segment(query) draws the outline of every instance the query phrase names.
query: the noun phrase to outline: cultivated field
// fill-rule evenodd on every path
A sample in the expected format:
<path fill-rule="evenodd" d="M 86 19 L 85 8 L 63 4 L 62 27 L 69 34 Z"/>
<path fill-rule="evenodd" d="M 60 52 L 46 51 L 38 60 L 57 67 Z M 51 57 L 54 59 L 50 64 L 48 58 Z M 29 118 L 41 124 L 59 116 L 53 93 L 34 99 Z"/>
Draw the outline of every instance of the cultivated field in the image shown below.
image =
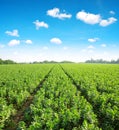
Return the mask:
<path fill-rule="evenodd" d="M 0 68 L 0 130 L 118 130 L 119 128 L 119 65 L 107 64 L 17 64 L 13 65 L 1 65 Z"/>

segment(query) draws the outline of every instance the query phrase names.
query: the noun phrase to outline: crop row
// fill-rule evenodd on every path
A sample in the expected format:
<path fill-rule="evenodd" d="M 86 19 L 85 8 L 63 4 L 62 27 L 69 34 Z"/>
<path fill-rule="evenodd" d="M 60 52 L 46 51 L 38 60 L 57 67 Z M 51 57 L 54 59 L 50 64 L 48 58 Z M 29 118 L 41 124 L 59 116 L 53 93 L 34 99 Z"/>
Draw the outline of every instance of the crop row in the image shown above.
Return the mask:
<path fill-rule="evenodd" d="M 0 68 L 0 129 L 3 128 L 10 123 L 11 117 L 16 114 L 18 110 L 22 108 L 22 106 L 26 101 L 28 97 L 32 94 L 34 90 L 43 79 L 45 76 L 50 70 L 53 65 L 1 65 Z"/>
<path fill-rule="evenodd" d="M 14 129 L 23 130 L 41 130 L 39 129 L 48 130 L 100 130 L 117 130 L 119 127 L 119 79 L 119 65 L 109 65 L 75 64 L 63 64 L 59 65 L 47 64 L 43 64 L 41 65 L 4 65 L 0 66 L 0 129 L 11 130 L 16 130 Z M 22 119 L 19 123 L 18 127 L 14 123 L 13 117 L 18 118 L 20 108 L 22 111 Z M 30 107 L 24 104 L 28 104 L 28 102 L 29 97 L 32 97 L 33 101 L 29 103 L 31 103 Z"/>
<path fill-rule="evenodd" d="M 24 118 L 24 123 L 22 120 L 19 124 L 19 129 L 32 130 L 41 130 L 39 129 L 48 130 L 78 130 L 78 129 L 82 130 L 86 130 L 86 129 L 90 130 L 95 129 L 95 130 L 99 130 L 97 118 L 93 111 L 92 107 L 83 96 L 81 96 L 79 91 L 77 91 L 76 87 L 72 84 L 71 80 L 67 77 L 63 71 L 60 66 L 55 66 L 55 67 L 49 75 L 48 79 L 45 81 L 42 87 L 37 93 L 34 98 L 33 103 L 32 105 L 31 103 L 30 109 L 26 111 Z"/>
<path fill-rule="evenodd" d="M 75 83 L 86 99 L 91 103 L 97 116 L 99 120 L 99 126 L 104 130 L 117 130 L 119 127 L 119 96 L 118 98 L 119 92 L 119 66 L 117 65 L 90 65 L 92 64 L 87 65 L 87 64 L 80 65 L 74 64 L 76 65 L 62 65 L 63 68 L 65 72 Z"/>

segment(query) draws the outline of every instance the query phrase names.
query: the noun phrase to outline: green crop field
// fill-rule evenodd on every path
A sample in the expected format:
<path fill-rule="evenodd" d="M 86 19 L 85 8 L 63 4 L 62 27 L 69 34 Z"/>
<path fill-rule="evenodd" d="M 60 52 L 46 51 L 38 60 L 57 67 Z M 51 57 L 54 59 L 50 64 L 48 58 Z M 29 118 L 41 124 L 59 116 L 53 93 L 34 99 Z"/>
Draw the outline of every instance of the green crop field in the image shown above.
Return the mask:
<path fill-rule="evenodd" d="M 109 64 L 15 64 L 13 65 L 1 65 L 0 68 L 0 130 L 119 130 L 119 65 Z"/>

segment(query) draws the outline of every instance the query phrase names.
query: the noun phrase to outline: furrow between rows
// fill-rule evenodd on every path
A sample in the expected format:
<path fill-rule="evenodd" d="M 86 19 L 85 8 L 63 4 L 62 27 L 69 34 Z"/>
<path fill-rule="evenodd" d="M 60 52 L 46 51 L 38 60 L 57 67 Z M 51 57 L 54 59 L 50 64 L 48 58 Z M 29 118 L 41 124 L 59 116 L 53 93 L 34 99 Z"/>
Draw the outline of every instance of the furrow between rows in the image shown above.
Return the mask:
<path fill-rule="evenodd" d="M 47 79 L 52 70 L 53 70 L 54 66 L 53 66 L 47 74 L 39 84 L 34 90 L 24 103 L 21 107 L 21 109 L 18 109 L 16 113 L 17 114 L 12 117 L 11 116 L 11 120 L 9 124 L 7 124 L 3 130 L 16 130 L 19 122 L 23 120 L 25 111 L 27 110 L 32 102 L 34 97 L 37 92 L 42 86 L 43 84 Z"/>
<path fill-rule="evenodd" d="M 96 109 L 98 109 L 94 107 L 92 103 L 82 91 L 79 84 L 78 86 L 77 84 L 74 80 L 65 70 L 62 66 L 59 67 L 61 67 L 63 71 L 72 82 L 72 83 L 77 89 L 78 90 L 80 91 L 82 96 L 92 105 L 94 113 L 97 115 L 99 125 L 98 123 L 98 127 L 101 128 L 100 122 L 101 124 L 100 119 L 99 117 L 98 117 Z"/>

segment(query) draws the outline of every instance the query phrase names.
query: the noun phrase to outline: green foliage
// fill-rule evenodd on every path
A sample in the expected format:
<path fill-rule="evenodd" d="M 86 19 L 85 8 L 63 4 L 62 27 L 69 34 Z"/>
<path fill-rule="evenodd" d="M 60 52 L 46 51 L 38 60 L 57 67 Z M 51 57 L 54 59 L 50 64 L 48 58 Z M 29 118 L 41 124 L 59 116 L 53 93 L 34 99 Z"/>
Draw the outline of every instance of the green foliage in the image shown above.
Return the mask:
<path fill-rule="evenodd" d="M 92 104 L 94 112 L 95 112 L 98 118 L 99 122 L 99 126 L 105 130 L 109 129 L 110 130 L 118 129 L 119 127 L 119 117 L 118 119 L 119 111 L 119 96 L 118 98 L 119 92 L 119 66 L 117 65 L 111 65 L 85 64 L 76 64 L 74 65 L 62 65 L 65 71 L 67 72 L 77 85 L 78 89 L 81 91 L 83 96 Z"/>
<path fill-rule="evenodd" d="M 86 101 L 83 96 L 81 96 L 79 91 L 77 91 L 76 87 L 72 84 L 71 80 L 68 78 L 60 67 L 61 66 L 55 66 L 55 67 L 50 74 L 48 78 L 44 83 L 43 86 L 38 92 L 34 99 L 33 103 L 30 108 L 31 108 L 31 111 L 33 120 L 31 123 L 31 124 L 28 129 L 34 129 L 57 130 L 62 129 L 67 130 L 71 130 L 74 128 L 81 128 L 83 122 L 86 121 L 90 128 L 95 128 L 98 130 L 99 130 L 98 126 L 98 122 L 96 116 L 93 111 L 91 104 Z"/>
<path fill-rule="evenodd" d="M 27 99 L 34 90 L 39 84 L 39 83 L 45 76 L 49 71 L 53 65 L 20 65 L 16 64 L 14 65 L 4 65 L 0 66 L 0 124 L 1 122 L 0 127 L 2 128 L 7 124 L 12 124 L 11 121 L 10 117 L 14 115 L 16 109 L 16 111 L 22 108 L 23 103 L 25 103 Z"/>
<path fill-rule="evenodd" d="M 32 104 L 25 111 L 23 120 L 19 122 L 17 130 L 102 130 L 115 130 L 119 128 L 119 75 L 119 65 L 83 64 L 63 64 L 59 65 L 57 64 L 52 70 L 49 74 L 45 81 L 35 95 Z M 4 65 L 0 66 L 0 129 L 4 129 L 7 124 L 12 124 L 11 117 L 14 116 L 17 111 L 18 110 L 22 109 L 22 106 L 31 95 L 40 83 L 48 73 L 55 64 L 29 64 L 31 65 L 25 64 L 20 65 L 16 64 L 14 65 Z"/>
<path fill-rule="evenodd" d="M 11 60 L 4 60 L 0 59 L 0 64 L 15 64 L 17 63 Z"/>
<path fill-rule="evenodd" d="M 105 61 L 107 60 L 99 59 L 95 60 L 93 59 L 85 61 L 85 63 L 95 63 L 108 64 L 119 64 L 119 57 L 117 60 Z"/>

